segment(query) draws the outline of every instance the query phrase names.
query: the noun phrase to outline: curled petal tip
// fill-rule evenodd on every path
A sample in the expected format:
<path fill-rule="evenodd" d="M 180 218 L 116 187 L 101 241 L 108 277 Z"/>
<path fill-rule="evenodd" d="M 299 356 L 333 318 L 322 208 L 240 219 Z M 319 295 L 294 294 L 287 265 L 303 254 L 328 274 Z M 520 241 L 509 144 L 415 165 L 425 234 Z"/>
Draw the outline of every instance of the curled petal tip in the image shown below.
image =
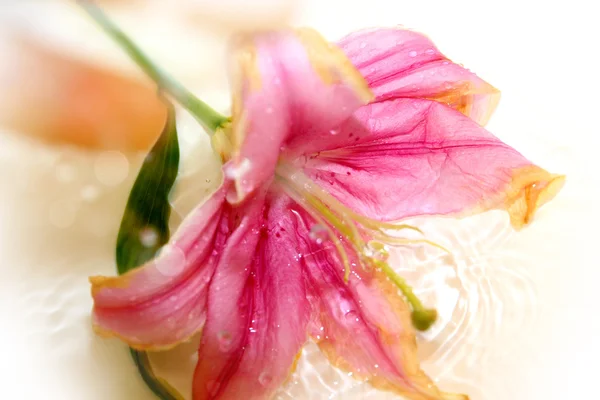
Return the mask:
<path fill-rule="evenodd" d="M 340 41 L 339 45 L 369 84 L 376 97 L 376 102 L 397 98 L 415 98 L 435 100 L 457 110 L 483 125 L 488 121 L 499 101 L 499 91 L 473 73 L 458 64 L 454 63 L 442 54 L 427 36 L 411 30 L 401 28 L 364 30 L 351 34 Z"/>
<path fill-rule="evenodd" d="M 357 111 L 350 122 L 341 129 L 340 135 L 361 134 L 361 148 L 349 148 L 321 153 L 306 163 L 305 172 L 318 184 L 329 187 L 330 193 L 356 212 L 373 219 L 392 221 L 419 215 L 449 215 L 461 217 L 494 209 L 506 210 L 510 215 L 512 225 L 518 229 L 530 222 L 537 209 L 549 201 L 558 193 L 564 182 L 564 176 L 553 174 L 533 164 L 519 153 L 464 115 L 438 102 L 414 99 L 401 99 L 370 104 Z M 397 174 L 397 171 L 411 171 L 411 174 Z"/>
<path fill-rule="evenodd" d="M 344 83 L 354 90 L 358 98 L 365 104 L 373 101 L 375 97 L 367 82 L 361 74 L 352 64 L 341 49 L 335 45 L 326 41 L 317 31 L 308 28 L 296 29 L 296 34 L 306 49 L 311 62 L 316 71 L 326 84 Z"/>
<path fill-rule="evenodd" d="M 125 343 L 134 350 L 143 351 L 167 351 L 179 345 L 179 344 L 187 342 L 195 336 L 196 332 L 194 332 L 188 336 L 178 339 L 178 341 L 166 344 L 141 343 L 134 337 L 122 335 L 114 331 L 102 327 L 99 322 L 93 321 L 92 326 L 94 333 L 101 337 L 106 339 L 115 338 L 120 340 Z"/>
<path fill-rule="evenodd" d="M 203 328 L 205 317 L 205 308 L 209 284 L 217 259 L 212 253 L 214 243 L 222 241 L 223 237 L 218 229 L 224 210 L 223 199 L 228 186 L 224 185 L 203 204 L 197 207 L 180 226 L 172 241 L 161 250 L 157 257 L 136 269 L 117 277 L 108 277 L 96 276 L 90 278 L 94 303 L 93 316 L 94 330 L 102 336 L 119 338 L 133 348 L 139 350 L 166 350 L 188 340 Z"/>
<path fill-rule="evenodd" d="M 94 298 L 99 294 L 101 290 L 109 288 L 122 289 L 128 288 L 129 280 L 129 274 L 126 274 L 118 277 L 96 276 L 90 276 L 88 279 L 91 285 L 91 293 Z"/>
<path fill-rule="evenodd" d="M 563 187 L 566 181 L 566 175 L 560 175 L 552 174 L 536 166 L 529 166 L 516 171 L 512 180 L 510 189 L 507 191 L 506 208 L 510 216 L 511 223 L 515 229 L 520 229 L 528 225 L 532 220 L 537 210 L 546 203 L 553 199 Z"/>

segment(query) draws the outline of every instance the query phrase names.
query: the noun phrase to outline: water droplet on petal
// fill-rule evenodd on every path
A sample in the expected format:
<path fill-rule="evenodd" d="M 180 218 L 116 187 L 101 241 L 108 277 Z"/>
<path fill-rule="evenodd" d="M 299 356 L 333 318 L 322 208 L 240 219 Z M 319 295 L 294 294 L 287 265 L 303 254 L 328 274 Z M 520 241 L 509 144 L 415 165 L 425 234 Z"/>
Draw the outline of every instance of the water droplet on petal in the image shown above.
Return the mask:
<path fill-rule="evenodd" d="M 321 244 L 327 239 L 328 235 L 327 228 L 322 225 L 318 224 L 314 224 L 311 228 L 309 235 L 310 238 L 318 244 Z"/>
<path fill-rule="evenodd" d="M 257 331 L 254 327 L 250 327 L 249 330 L 250 333 L 256 333 Z"/>
<path fill-rule="evenodd" d="M 217 333 L 217 338 L 219 345 L 219 349 L 224 352 L 226 352 L 231 349 L 232 340 L 232 336 L 230 332 L 226 331 L 221 331 Z"/>
<path fill-rule="evenodd" d="M 408 53 L 409 57 L 416 57 L 417 55 L 417 51 L 411 50 L 413 51 L 411 51 Z"/>
<path fill-rule="evenodd" d="M 141 244 L 145 247 L 149 248 L 154 246 L 157 244 L 159 237 L 158 233 L 155 228 L 149 226 L 140 230 L 139 235 L 139 239 Z"/>
<path fill-rule="evenodd" d="M 236 165 L 231 165 L 226 169 L 225 173 L 228 178 L 237 180 L 244 176 L 251 168 L 251 164 L 250 159 L 244 158 Z"/>
<path fill-rule="evenodd" d="M 430 48 L 431 49 L 427 49 L 425 52 L 426 54 L 431 55 L 435 53 L 435 50 Z"/>
<path fill-rule="evenodd" d="M 171 245 L 166 245 L 161 251 L 161 255 L 155 261 L 155 263 L 157 270 L 166 276 L 175 276 L 179 274 L 184 270 L 186 262 L 186 256 L 184 252 L 178 247 Z"/>
<path fill-rule="evenodd" d="M 353 323 L 355 322 L 359 322 L 360 320 L 359 314 L 355 311 L 351 310 L 352 311 L 348 311 L 345 315 L 345 319 L 349 322 Z"/>
<path fill-rule="evenodd" d="M 333 130 L 330 130 L 330 134 L 332 135 L 336 135 L 340 132 L 339 131 L 335 129 L 331 129 Z"/>
<path fill-rule="evenodd" d="M 259 376 L 258 380 L 261 385 L 264 386 L 269 386 L 273 381 L 273 377 L 269 374 L 266 372 L 262 372 Z"/>

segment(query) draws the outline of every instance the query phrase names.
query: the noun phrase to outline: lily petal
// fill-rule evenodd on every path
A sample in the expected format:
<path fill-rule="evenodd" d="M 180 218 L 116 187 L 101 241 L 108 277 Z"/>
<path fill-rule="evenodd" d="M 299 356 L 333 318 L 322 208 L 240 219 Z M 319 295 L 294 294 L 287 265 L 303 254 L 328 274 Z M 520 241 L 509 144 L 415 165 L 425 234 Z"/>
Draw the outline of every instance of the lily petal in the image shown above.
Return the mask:
<path fill-rule="evenodd" d="M 346 148 L 322 152 L 305 161 L 306 173 L 341 201 L 359 213 L 374 219 L 392 221 L 419 215 L 465 215 L 493 209 L 504 209 L 509 212 L 513 226 L 519 228 L 528 223 L 538 208 L 552 198 L 562 187 L 564 176 L 554 175 L 535 165 L 473 121 L 460 113 L 434 101 L 413 99 L 399 99 L 367 105 L 359 110 L 343 128 L 340 135 L 356 137 L 355 145 Z"/>
<path fill-rule="evenodd" d="M 13 57 L 8 56 L 0 71 L 0 123 L 24 134 L 55 144 L 73 144 L 87 148 L 112 149 L 125 151 L 149 149 L 159 135 L 166 119 L 167 110 L 156 94 L 156 90 L 150 85 L 106 68 L 101 68 L 61 53 L 25 36 L 16 36 Z"/>
<path fill-rule="evenodd" d="M 210 291 L 207 321 L 199 351 L 199 360 L 194 378 L 193 399 L 264 399 L 270 397 L 291 372 L 295 364 L 295 359 L 306 339 L 306 326 L 309 314 L 302 271 L 297 253 L 293 251 L 290 220 L 280 199 L 272 199 L 262 228 L 263 219 L 249 220 L 248 232 L 243 235 L 231 237 L 227 247 L 233 253 L 224 255 L 215 275 Z M 236 262 L 231 262 L 231 257 L 237 257 Z"/>
<path fill-rule="evenodd" d="M 421 98 L 439 101 L 463 113 L 483 125 L 487 122 L 498 104 L 500 92 L 492 86 L 465 68 L 452 62 L 439 51 L 430 39 L 419 33 L 403 29 L 387 29 L 365 30 L 353 33 L 342 39 L 338 44 L 365 78 L 376 97 L 376 102 L 397 98 Z"/>
<path fill-rule="evenodd" d="M 90 278 L 92 285 L 92 295 L 94 299 L 93 322 L 96 332 L 106 337 L 117 336 L 134 348 L 143 350 L 148 349 L 155 350 L 169 348 L 191 337 L 202 328 L 205 317 L 205 308 L 209 282 L 219 258 L 218 254 L 212 250 L 222 248 L 227 235 L 228 214 L 224 204 L 224 198 L 228 185 L 225 185 L 205 203 L 197 207 L 185 221 L 168 244 L 161 251 L 158 257 L 139 268 L 118 277 L 105 277 L 99 276 Z"/>
<path fill-rule="evenodd" d="M 309 240 L 312 221 L 302 210 L 295 210 L 297 232 L 304 254 L 302 258 L 310 288 L 310 298 L 317 313 L 317 323 L 310 333 L 333 365 L 352 374 L 353 378 L 360 380 L 368 380 L 373 386 L 398 393 L 410 400 L 435 400 L 446 399 L 449 395 L 441 392 L 419 367 L 415 335 L 410 316 L 410 310 L 395 286 L 378 271 L 365 271 L 355 267 L 348 283 L 344 282 L 342 269 L 336 253 L 330 246 Z M 468 399 L 463 395 L 451 395 L 458 399 Z"/>
<path fill-rule="evenodd" d="M 233 47 L 232 79 L 233 93 L 233 122 L 230 133 L 232 163 L 225 171 L 236 183 L 234 192 L 227 197 L 230 202 L 238 202 L 272 176 L 282 147 L 287 147 L 286 142 L 297 136 L 303 141 L 307 140 L 305 132 L 315 132 L 318 136 L 336 126 L 349 117 L 358 108 L 372 99 L 366 83 L 340 50 L 324 41 L 316 32 L 310 30 L 284 31 L 267 32 L 239 37 Z"/>

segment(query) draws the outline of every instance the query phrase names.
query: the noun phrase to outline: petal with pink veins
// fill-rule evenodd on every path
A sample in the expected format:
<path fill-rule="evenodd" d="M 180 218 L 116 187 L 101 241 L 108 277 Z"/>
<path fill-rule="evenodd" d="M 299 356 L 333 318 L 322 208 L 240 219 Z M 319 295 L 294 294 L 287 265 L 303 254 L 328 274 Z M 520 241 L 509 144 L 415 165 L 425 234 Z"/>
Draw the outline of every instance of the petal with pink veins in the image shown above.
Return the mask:
<path fill-rule="evenodd" d="M 365 78 L 376 97 L 376 101 L 381 101 L 398 98 L 418 98 L 436 100 L 460 111 L 482 125 L 486 123 L 498 104 L 500 92 L 492 86 L 467 69 L 449 60 L 438 50 L 430 39 L 419 33 L 408 30 L 388 28 L 358 31 L 343 38 L 338 44 Z"/>
<path fill-rule="evenodd" d="M 364 80 L 340 50 L 324 41 L 317 33 L 311 30 L 285 30 L 240 36 L 234 43 L 232 51 L 232 70 L 231 79 L 233 88 L 232 125 L 228 131 L 230 146 L 224 153 L 232 157 L 232 162 L 225 169 L 226 174 L 237 183 L 228 196 L 230 202 L 242 201 L 246 195 L 262 185 L 272 176 L 281 150 L 297 137 L 304 142 L 312 134 L 329 138 L 331 130 L 349 117 L 357 108 L 371 100 L 372 96 Z"/>
<path fill-rule="evenodd" d="M 304 279 L 299 257 L 295 252 L 293 227 L 282 198 L 270 198 L 266 206 L 264 218 L 253 215 L 248 222 L 248 231 L 231 237 L 227 245 L 231 253 L 225 253 L 218 267 L 210 290 L 207 319 L 199 352 L 199 360 L 194 377 L 193 400 L 214 399 L 268 399 L 285 380 L 294 368 L 296 357 L 307 338 L 306 327 L 309 316 L 309 309 L 306 297 Z"/>
<path fill-rule="evenodd" d="M 519 228 L 528 223 L 538 208 L 555 196 L 564 182 L 564 176 L 554 175 L 535 165 L 473 121 L 460 113 L 434 101 L 413 99 L 398 99 L 368 105 L 360 109 L 344 126 L 340 134 L 356 138 L 353 146 L 318 153 L 300 160 L 309 176 L 341 201 L 358 213 L 379 220 L 392 221 L 419 215 L 466 215 L 493 209 L 503 209 L 509 212 L 513 226 Z"/>
<path fill-rule="evenodd" d="M 169 348 L 188 339 L 202 328 L 205 317 L 205 308 L 209 283 L 219 258 L 217 250 L 222 248 L 228 232 L 228 213 L 224 201 L 227 185 L 223 185 L 206 203 L 199 206 L 190 214 L 176 233 L 156 258 L 139 268 L 117 277 L 108 277 L 98 276 L 90 278 L 94 302 L 93 323 L 96 332 L 107 337 L 115 336 L 120 338 L 134 348 L 155 350 Z"/>
<path fill-rule="evenodd" d="M 412 326 L 410 309 L 394 285 L 377 270 L 365 271 L 360 267 L 354 268 L 348 284 L 344 282 L 343 273 L 336 251 L 325 243 L 318 243 L 310 239 L 311 226 L 315 223 L 301 209 L 295 209 L 295 230 L 298 237 L 298 250 L 304 253 L 302 260 L 306 272 L 310 299 L 316 314 L 316 321 L 311 330 L 312 336 L 333 365 L 352 374 L 354 379 L 367 380 L 374 386 L 381 389 L 396 392 L 410 400 L 468 399 L 463 395 L 442 393 L 427 375 L 420 369 L 414 330 Z"/>

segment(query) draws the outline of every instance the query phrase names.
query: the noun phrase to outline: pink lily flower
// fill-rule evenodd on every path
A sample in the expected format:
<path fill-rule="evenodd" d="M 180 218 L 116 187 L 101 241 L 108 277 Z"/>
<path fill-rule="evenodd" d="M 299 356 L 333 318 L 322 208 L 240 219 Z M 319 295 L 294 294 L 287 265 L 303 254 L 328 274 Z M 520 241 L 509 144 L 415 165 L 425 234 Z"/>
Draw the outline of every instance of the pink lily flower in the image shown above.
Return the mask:
<path fill-rule="evenodd" d="M 264 32 L 239 37 L 232 48 L 233 122 L 213 137 L 213 145 L 224 161 L 224 180 L 219 190 L 190 214 L 156 259 L 121 277 L 91 277 L 94 327 L 99 334 L 120 338 L 135 349 L 166 350 L 202 331 L 193 387 L 193 399 L 269 399 L 293 370 L 300 350 L 309 338 L 316 341 L 333 365 L 380 389 L 393 391 L 411 400 L 468 399 L 465 395 L 444 393 L 420 370 L 413 325 L 431 316 L 386 262 L 386 246 L 411 242 L 397 235 L 409 227 L 395 222 L 416 215 L 465 215 L 492 209 L 506 209 L 516 229 L 528 223 L 538 207 L 553 198 L 565 179 L 536 166 L 483 128 L 498 100 L 498 91 L 472 73 L 444 57 L 427 37 L 401 28 L 356 32 L 332 46 L 311 30 Z"/>

